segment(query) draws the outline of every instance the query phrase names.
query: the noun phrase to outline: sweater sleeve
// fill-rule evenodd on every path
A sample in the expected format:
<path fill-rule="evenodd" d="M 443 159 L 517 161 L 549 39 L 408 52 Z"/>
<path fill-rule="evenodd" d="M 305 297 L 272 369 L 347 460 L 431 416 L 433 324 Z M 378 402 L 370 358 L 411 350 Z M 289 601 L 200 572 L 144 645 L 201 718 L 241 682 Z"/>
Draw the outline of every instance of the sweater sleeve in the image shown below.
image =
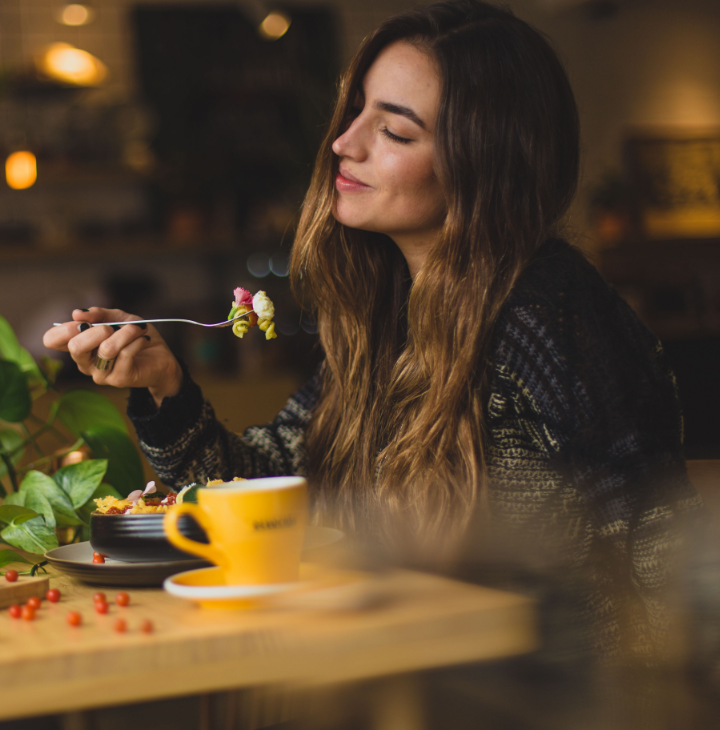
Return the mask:
<path fill-rule="evenodd" d="M 682 419 L 673 376 L 665 361 L 659 341 L 639 322 L 632 311 L 586 262 L 574 263 L 565 277 L 553 273 L 553 292 L 540 288 L 516 298 L 503 321 L 499 357 L 503 367 L 520 387 L 535 434 L 540 434 L 553 464 L 573 484 L 585 504 L 593 529 L 602 571 L 626 600 L 634 638 L 648 649 L 664 637 L 670 616 L 668 598 L 671 580 L 689 524 L 704 519 L 703 505 L 687 477 L 682 442 Z"/>
<path fill-rule="evenodd" d="M 183 382 L 178 395 L 164 399 L 158 410 L 147 389 L 131 389 L 128 405 L 128 414 L 136 429 L 140 447 L 162 481 L 175 489 L 193 482 L 203 483 L 211 479 L 231 480 L 235 476 L 248 478 L 297 474 L 303 474 L 305 463 L 304 433 L 319 392 L 319 377 L 315 377 L 289 399 L 285 406 L 270 424 L 248 428 L 242 435 L 229 432 L 218 420 L 211 405 L 205 399 L 183 364 Z"/>

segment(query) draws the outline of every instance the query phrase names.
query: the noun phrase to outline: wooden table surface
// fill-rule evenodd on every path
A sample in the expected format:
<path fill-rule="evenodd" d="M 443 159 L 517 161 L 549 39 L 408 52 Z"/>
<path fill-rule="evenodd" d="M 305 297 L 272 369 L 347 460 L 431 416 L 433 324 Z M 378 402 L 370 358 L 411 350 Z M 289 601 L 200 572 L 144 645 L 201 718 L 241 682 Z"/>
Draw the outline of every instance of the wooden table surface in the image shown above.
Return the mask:
<path fill-rule="evenodd" d="M 533 603 L 520 596 L 421 573 L 396 571 L 358 582 L 380 600 L 373 607 L 360 609 L 340 599 L 314 603 L 309 593 L 304 604 L 288 599 L 247 610 L 204 609 L 156 589 L 127 589 L 132 605 L 123 609 L 111 603 L 118 589 L 97 589 L 53 571 L 50 585 L 61 589 L 62 599 L 57 605 L 44 601 L 35 621 L 10 618 L 7 609 L 0 612 L 0 719 L 64 712 L 190 694 L 285 683 L 296 685 L 329 684 L 523 653 L 536 647 Z M 97 590 L 105 590 L 112 607 L 106 616 L 94 612 L 92 597 Z M 69 627 L 65 619 L 69 610 L 81 611 L 84 622 L 80 628 Z M 120 634 L 112 629 L 118 616 L 127 619 L 128 633 Z M 155 632 L 145 635 L 138 628 L 146 617 L 154 622 Z"/>

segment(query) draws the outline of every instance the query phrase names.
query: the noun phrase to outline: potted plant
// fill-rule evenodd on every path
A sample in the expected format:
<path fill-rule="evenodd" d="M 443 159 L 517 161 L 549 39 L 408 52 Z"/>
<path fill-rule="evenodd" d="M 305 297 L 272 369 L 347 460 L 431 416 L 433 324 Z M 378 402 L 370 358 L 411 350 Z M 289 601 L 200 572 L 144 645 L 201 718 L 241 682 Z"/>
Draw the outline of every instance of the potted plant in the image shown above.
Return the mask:
<path fill-rule="evenodd" d="M 63 363 L 45 356 L 39 364 L 20 344 L 8 321 L 0 316 L 0 502 L 0 541 L 38 558 L 46 551 L 59 545 L 58 534 L 68 536 L 70 541 L 88 539 L 90 514 L 94 508 L 94 499 L 111 495 L 121 498 L 144 485 L 143 468 L 137 449 L 129 436 L 122 415 L 108 399 L 98 392 L 83 388 L 60 391 L 56 386 L 56 377 Z M 10 550 L 0 550 L 0 568 L 18 560 L 18 554 Z M 45 440 L 52 438 L 56 443 L 50 452 L 40 443 L 41 437 Z M 84 452 L 81 461 L 68 464 L 66 456 Z M 36 406 L 41 396 L 45 407 L 39 416 Z"/>

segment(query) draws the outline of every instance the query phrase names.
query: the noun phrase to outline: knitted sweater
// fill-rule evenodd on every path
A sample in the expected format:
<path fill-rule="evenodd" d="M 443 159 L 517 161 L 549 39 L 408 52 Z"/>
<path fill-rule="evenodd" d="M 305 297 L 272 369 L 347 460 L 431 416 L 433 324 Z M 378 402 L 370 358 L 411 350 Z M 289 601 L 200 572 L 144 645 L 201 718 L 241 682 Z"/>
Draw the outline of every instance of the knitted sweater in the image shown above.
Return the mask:
<path fill-rule="evenodd" d="M 649 649 L 651 633 L 662 633 L 667 621 L 665 595 L 671 556 L 680 539 L 683 516 L 699 513 L 702 505 L 687 478 L 682 447 L 682 422 L 672 375 L 665 362 L 659 342 L 581 254 L 562 241 L 550 241 L 521 276 L 502 309 L 494 332 L 486 420 L 490 512 L 514 555 L 524 551 L 537 562 L 560 565 L 583 576 L 583 612 L 592 618 L 592 644 L 605 655 L 619 651 L 621 614 L 644 654 Z M 218 478 L 249 477 L 304 473 L 304 433 L 320 391 L 317 377 L 295 394 L 271 424 L 249 428 L 243 435 L 228 433 L 187 372 L 180 392 L 157 409 L 146 390 L 132 390 L 128 412 L 136 427 L 141 447 L 161 479 L 172 487 Z"/>

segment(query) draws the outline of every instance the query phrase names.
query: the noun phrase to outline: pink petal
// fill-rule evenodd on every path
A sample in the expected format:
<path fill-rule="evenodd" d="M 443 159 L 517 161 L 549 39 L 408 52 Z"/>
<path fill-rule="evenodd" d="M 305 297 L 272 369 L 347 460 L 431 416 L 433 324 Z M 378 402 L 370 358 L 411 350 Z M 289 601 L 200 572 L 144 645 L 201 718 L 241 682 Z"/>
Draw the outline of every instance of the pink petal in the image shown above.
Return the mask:
<path fill-rule="evenodd" d="M 156 492 L 156 486 L 154 481 L 149 481 L 142 493 L 143 495 Z"/>
<path fill-rule="evenodd" d="M 247 290 L 241 287 L 236 287 L 233 292 L 235 297 L 235 303 L 237 307 L 243 304 L 248 305 L 252 308 L 252 294 Z"/>
<path fill-rule="evenodd" d="M 127 499 L 133 502 L 136 502 L 143 494 L 142 490 L 136 490 L 132 492 L 127 496 Z"/>

